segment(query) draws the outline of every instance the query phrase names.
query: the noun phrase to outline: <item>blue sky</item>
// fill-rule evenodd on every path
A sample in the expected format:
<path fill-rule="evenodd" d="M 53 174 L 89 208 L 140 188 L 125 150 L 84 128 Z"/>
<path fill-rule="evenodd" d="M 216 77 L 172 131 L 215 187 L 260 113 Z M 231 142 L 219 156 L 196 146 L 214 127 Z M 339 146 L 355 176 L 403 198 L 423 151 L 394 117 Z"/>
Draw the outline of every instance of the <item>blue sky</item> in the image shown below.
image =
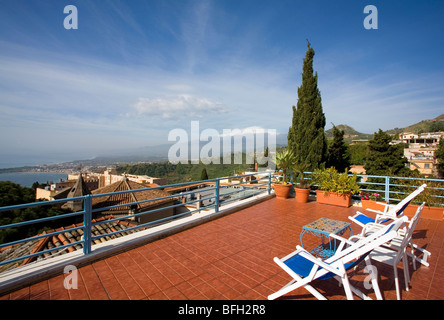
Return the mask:
<path fill-rule="evenodd" d="M 444 42 L 444 3 L 440 1 L 405 1 L 249 0 L 177 1 L 51 0 L 43 1 L 21 0 L 0 0 L 0 162 L 23 164 L 33 155 L 43 163 L 88 158 L 115 150 L 168 143 L 168 132 L 178 127 L 189 131 L 191 121 L 200 120 L 200 129 L 244 129 L 253 127 L 276 129 L 278 133 L 287 133 L 291 122 L 292 106 L 297 104 L 297 88 L 301 83 L 302 62 L 309 40 L 316 53 L 314 63 L 328 129 L 334 124 L 347 124 L 364 133 L 406 126 L 444 113 L 444 63 L 442 57 Z M 363 25 L 365 5 L 374 4 L 378 10 L 378 30 L 366 30 Z M 62 24 L 67 15 L 62 12 L 66 5 L 76 5 L 78 12 L 78 30 L 66 30 Z"/>

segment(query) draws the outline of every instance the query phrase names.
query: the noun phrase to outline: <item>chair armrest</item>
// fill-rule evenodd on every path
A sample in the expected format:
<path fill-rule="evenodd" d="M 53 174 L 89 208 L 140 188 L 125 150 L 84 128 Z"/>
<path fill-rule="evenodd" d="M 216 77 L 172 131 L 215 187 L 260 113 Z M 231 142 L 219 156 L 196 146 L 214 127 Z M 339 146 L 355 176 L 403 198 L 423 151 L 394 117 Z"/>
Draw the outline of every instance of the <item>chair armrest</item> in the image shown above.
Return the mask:
<path fill-rule="evenodd" d="M 379 214 L 381 213 L 385 213 L 383 211 L 369 208 L 368 208 L 364 210 Z"/>
<path fill-rule="evenodd" d="M 381 228 L 386 226 L 378 223 L 371 223 L 373 222 L 366 224 L 361 231 L 358 236 L 363 237 L 365 237 L 370 232 L 374 232 L 381 229 Z"/>

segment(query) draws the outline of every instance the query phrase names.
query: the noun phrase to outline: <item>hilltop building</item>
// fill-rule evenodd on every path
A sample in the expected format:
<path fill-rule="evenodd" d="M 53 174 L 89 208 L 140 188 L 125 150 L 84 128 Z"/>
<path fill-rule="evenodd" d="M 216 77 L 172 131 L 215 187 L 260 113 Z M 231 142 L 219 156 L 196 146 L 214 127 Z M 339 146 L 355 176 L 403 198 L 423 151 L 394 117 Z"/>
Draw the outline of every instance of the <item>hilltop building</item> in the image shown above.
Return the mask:
<path fill-rule="evenodd" d="M 76 175 L 68 175 L 68 180 L 61 180 L 48 186 L 44 188 L 36 188 L 36 199 L 40 199 L 53 200 L 68 197 L 68 194 L 71 190 L 78 182 L 79 177 L 80 173 Z M 98 178 L 90 177 L 87 173 L 81 174 L 83 183 L 82 181 L 83 188 L 86 188 L 90 191 L 99 188 L 99 182 Z"/>
<path fill-rule="evenodd" d="M 400 142 L 408 144 L 408 148 L 404 148 L 404 155 L 408 160 L 407 166 L 412 170 L 416 169 L 422 174 L 429 176 L 437 176 L 438 174 L 437 167 L 438 161 L 435 156 L 435 152 L 438 148 L 440 139 L 444 137 L 444 132 L 433 132 L 417 134 L 409 132 L 400 133 Z"/>
<path fill-rule="evenodd" d="M 99 188 L 107 186 L 116 182 L 121 181 L 125 178 L 131 181 L 147 186 L 162 185 L 166 185 L 167 182 L 166 179 L 146 176 L 147 175 L 136 175 L 124 174 L 118 175 L 116 169 L 110 168 L 105 170 L 102 174 L 98 173 L 89 173 L 89 176 L 98 180 L 99 184 L 98 186 Z M 70 176 L 67 177 L 70 178 Z"/>
<path fill-rule="evenodd" d="M 121 181 L 125 178 L 131 181 L 144 185 L 144 187 L 153 187 L 167 184 L 166 179 L 146 176 L 147 175 L 118 175 L 116 169 L 106 169 L 103 174 L 97 173 L 82 173 L 82 177 L 86 186 L 90 191 L 107 186 L 114 183 Z M 50 200 L 59 199 L 64 197 L 66 198 L 69 191 L 77 182 L 79 175 L 78 173 L 76 174 L 69 174 L 66 181 L 61 180 L 44 188 L 36 188 L 36 199 L 43 199 Z"/>

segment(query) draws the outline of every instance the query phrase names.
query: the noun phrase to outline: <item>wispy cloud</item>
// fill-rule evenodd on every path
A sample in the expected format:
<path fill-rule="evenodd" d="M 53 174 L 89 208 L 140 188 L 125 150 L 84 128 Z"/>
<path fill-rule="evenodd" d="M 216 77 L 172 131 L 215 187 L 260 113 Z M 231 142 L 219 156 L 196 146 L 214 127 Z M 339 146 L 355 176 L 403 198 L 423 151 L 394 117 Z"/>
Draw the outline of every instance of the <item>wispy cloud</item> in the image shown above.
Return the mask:
<path fill-rule="evenodd" d="M 151 98 L 139 98 L 137 102 L 131 107 L 136 110 L 138 116 L 142 116 L 157 117 L 167 119 L 201 118 L 214 115 L 225 113 L 229 110 L 220 103 L 214 102 L 209 99 L 186 94 L 179 95 L 174 95 L 165 97 Z M 128 116 L 134 115 L 129 112 Z"/>

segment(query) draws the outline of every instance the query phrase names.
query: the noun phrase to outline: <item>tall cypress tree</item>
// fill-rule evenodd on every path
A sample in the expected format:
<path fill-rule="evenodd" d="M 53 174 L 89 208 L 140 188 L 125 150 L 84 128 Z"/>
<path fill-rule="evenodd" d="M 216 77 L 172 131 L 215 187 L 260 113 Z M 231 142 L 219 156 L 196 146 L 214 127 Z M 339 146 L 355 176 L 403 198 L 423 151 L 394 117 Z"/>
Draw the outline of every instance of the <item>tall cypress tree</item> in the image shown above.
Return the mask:
<path fill-rule="evenodd" d="M 298 97 L 297 108 L 293 105 L 293 112 L 292 125 L 289 130 L 288 137 L 288 148 L 293 152 L 298 163 L 305 163 L 309 165 L 310 170 L 324 166 L 327 159 L 327 143 L 324 131 L 326 120 L 323 112 L 320 92 L 317 85 L 318 78 L 317 73 L 313 74 L 313 59 L 315 52 L 308 42 L 308 48 L 303 63 L 302 83 L 298 90 Z"/>

